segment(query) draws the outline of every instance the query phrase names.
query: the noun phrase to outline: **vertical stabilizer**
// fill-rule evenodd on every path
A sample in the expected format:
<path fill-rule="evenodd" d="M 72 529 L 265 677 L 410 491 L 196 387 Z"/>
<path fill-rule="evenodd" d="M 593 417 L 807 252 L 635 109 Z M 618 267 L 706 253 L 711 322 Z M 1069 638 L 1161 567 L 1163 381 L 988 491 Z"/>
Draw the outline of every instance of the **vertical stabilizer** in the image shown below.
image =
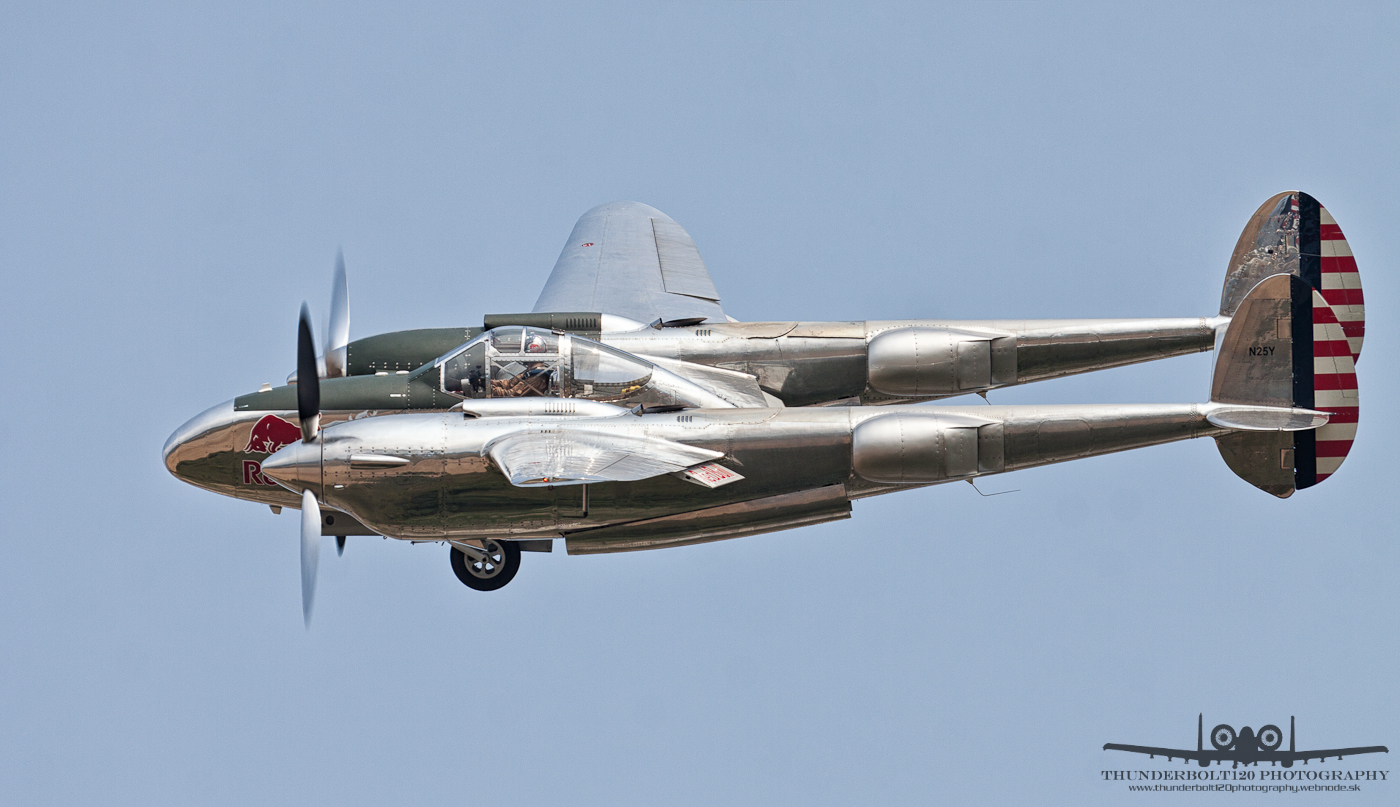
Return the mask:
<path fill-rule="evenodd" d="M 1283 499 L 1326 478 L 1339 468 L 1354 440 L 1359 411 L 1356 375 L 1351 348 L 1341 324 L 1324 297 L 1303 279 L 1289 274 L 1277 274 L 1259 281 L 1240 302 L 1218 348 L 1210 400 L 1217 403 L 1327 412 L 1327 425 L 1296 431 L 1238 431 L 1215 438 L 1223 459 L 1237 475 L 1259 488 Z"/>
<path fill-rule="evenodd" d="M 1198 751 L 1203 751 L 1203 713 L 1198 713 Z"/>
<path fill-rule="evenodd" d="M 1263 203 L 1244 228 L 1230 260 L 1222 294 L 1220 312 L 1221 316 L 1232 316 L 1248 292 L 1264 278 L 1277 274 L 1291 274 L 1300 278 L 1321 295 L 1333 309 L 1345 335 L 1353 361 L 1359 360 L 1365 329 L 1364 299 L 1357 266 L 1347 241 L 1335 219 L 1314 197 L 1299 191 L 1288 191 L 1274 196 Z"/>

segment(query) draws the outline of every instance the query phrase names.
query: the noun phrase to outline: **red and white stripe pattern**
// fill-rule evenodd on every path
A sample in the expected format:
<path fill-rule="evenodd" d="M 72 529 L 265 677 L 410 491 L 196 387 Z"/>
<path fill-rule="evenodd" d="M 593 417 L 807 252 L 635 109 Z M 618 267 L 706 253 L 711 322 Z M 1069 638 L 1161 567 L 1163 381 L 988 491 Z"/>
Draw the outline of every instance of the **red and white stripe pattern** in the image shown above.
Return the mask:
<path fill-rule="evenodd" d="M 1365 323 L 1363 293 L 1356 262 L 1341 229 L 1326 208 L 1319 204 L 1320 224 L 1320 246 L 1321 294 L 1334 311 L 1347 341 L 1353 363 L 1358 359 L 1364 337 Z"/>
<path fill-rule="evenodd" d="M 1314 408 L 1331 414 L 1329 422 L 1315 431 L 1316 449 L 1316 481 L 1320 482 L 1340 467 L 1355 439 L 1359 413 L 1358 389 L 1352 344 L 1344 323 L 1324 295 L 1313 291 Z M 1355 276 L 1354 262 L 1350 275 Z M 1324 279 L 1327 270 L 1324 257 Z M 1358 285 L 1356 292 L 1359 300 L 1360 290 Z M 1324 214 L 1324 222 L 1331 219 Z"/>

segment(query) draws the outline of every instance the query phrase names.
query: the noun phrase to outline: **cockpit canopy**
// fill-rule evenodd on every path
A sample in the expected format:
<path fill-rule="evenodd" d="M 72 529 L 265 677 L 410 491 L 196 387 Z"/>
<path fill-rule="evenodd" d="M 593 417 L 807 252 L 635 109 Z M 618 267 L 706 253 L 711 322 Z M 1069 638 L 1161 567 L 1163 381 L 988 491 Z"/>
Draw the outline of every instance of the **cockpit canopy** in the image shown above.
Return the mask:
<path fill-rule="evenodd" d="M 530 327 L 506 326 L 487 331 L 435 361 L 442 391 L 463 398 L 568 397 L 612 402 L 624 400 L 645 388 L 652 377 L 653 365 L 629 354 L 577 336 Z"/>

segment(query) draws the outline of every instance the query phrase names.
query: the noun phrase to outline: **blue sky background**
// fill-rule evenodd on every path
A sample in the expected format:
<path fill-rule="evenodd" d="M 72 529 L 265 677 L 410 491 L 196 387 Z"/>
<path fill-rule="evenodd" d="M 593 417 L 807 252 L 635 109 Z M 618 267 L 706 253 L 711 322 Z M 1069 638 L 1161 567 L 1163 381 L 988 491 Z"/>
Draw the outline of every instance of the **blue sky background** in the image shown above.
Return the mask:
<path fill-rule="evenodd" d="M 1120 803 L 1129 796 L 1098 771 L 1168 765 L 1099 749 L 1105 741 L 1192 747 L 1196 715 L 1237 726 L 1298 720 L 1299 748 L 1399 742 L 1396 496 L 1396 235 L 1398 12 L 1392 4 L 1067 4 L 1010 2 L 867 7 L 799 3 L 380 8 L 9 3 L 0 12 L 0 354 L 6 380 L 0 414 L 0 801 L 19 804 L 735 804 Z M 296 309 L 305 298 L 324 316 L 337 246 L 351 270 L 352 337 L 401 328 L 480 324 L 482 314 L 529 310 L 577 216 L 598 202 L 634 198 L 667 211 L 694 235 L 731 315 L 742 320 L 1212 315 L 1238 230 L 1267 196 L 1295 186 L 1315 194 L 1339 220 L 1362 267 L 1370 327 L 1359 375 L 1364 412 L 1352 457 L 1326 484 L 1280 502 L 1236 479 L 1204 440 L 1011 474 L 982 486 L 1021 492 L 985 500 L 958 484 L 861 501 L 848 522 L 689 548 L 609 556 L 531 555 L 509 588 L 482 596 L 455 581 L 445 547 L 353 538 L 343 558 L 325 556 L 313 628 L 301 626 L 296 516 L 200 491 L 169 477 L 158 459 L 165 437 L 192 414 L 293 370 Z M 1207 354 L 994 393 L 993 402 L 1174 402 L 1206 399 Z M 1348 804 L 1394 804 L 1400 784 L 1366 785 Z M 1385 755 L 1341 766 L 1389 769 Z"/>

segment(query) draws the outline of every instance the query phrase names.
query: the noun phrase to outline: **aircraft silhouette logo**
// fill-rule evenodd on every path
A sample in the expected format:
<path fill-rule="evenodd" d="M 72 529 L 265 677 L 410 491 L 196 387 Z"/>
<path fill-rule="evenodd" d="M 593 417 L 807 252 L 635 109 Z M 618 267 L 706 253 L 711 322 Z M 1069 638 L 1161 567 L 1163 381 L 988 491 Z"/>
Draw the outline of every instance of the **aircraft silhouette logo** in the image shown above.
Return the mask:
<path fill-rule="evenodd" d="M 1296 751 L 1295 719 L 1290 716 L 1289 745 L 1287 750 L 1280 750 L 1284 736 L 1278 726 L 1268 724 L 1256 731 L 1247 725 L 1236 732 L 1229 724 L 1220 724 L 1213 728 L 1209 736 L 1213 750 L 1204 749 L 1203 714 L 1198 716 L 1197 747 L 1196 751 L 1111 743 L 1104 744 L 1103 749 L 1147 754 L 1151 757 L 1164 756 L 1169 760 L 1180 759 L 1186 764 L 1194 760 L 1201 768 L 1231 760 L 1233 766 L 1257 764 L 1264 761 L 1290 769 L 1298 760 L 1305 764 L 1312 759 L 1322 761 L 1335 756 L 1339 760 L 1346 756 L 1382 752 L 1389 753 L 1386 746 L 1374 746 Z"/>

